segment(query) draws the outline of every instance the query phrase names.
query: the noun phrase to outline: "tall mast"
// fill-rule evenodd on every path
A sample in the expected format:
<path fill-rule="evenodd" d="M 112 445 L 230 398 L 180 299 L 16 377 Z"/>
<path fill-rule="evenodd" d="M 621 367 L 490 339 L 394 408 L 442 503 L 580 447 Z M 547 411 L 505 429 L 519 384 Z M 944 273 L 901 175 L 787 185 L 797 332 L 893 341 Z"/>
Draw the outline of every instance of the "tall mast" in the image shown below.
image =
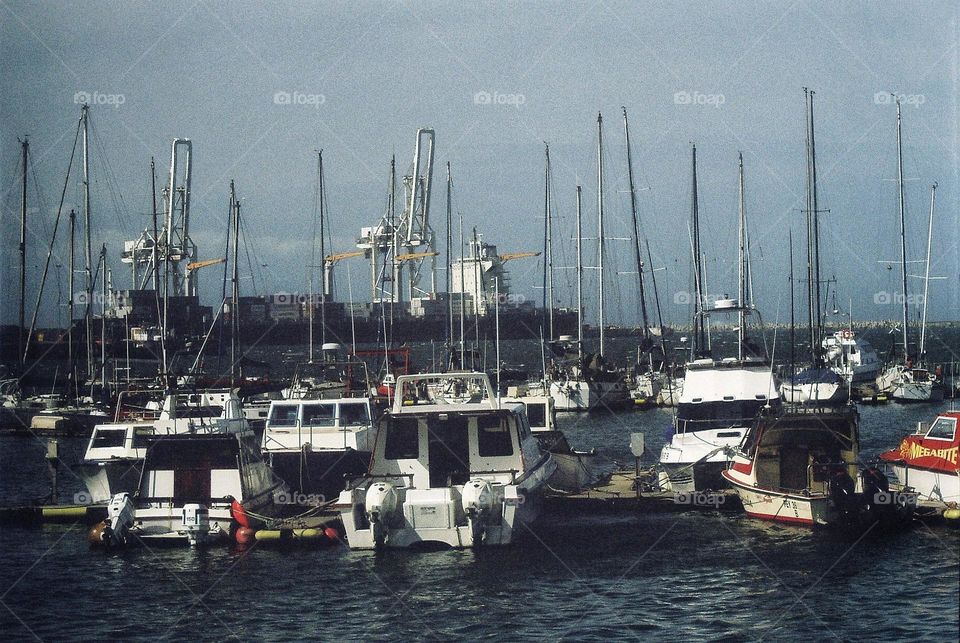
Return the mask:
<path fill-rule="evenodd" d="M 738 273 L 738 359 L 743 360 L 744 356 L 745 327 L 746 321 L 745 313 L 747 304 L 746 269 L 746 219 L 744 203 L 744 173 L 742 151 L 738 158 L 738 168 L 739 226 Z"/>
<path fill-rule="evenodd" d="M 814 269 L 813 278 L 813 289 L 815 324 L 816 333 L 814 337 L 815 344 L 811 346 L 814 364 L 815 368 L 821 366 L 823 361 L 821 352 L 823 329 L 820 263 L 819 232 L 819 219 L 815 141 L 814 112 L 814 90 L 809 90 L 809 121 L 810 155 L 811 197 L 813 236 Z"/>
<path fill-rule="evenodd" d="M 576 270 L 577 288 L 576 292 L 577 300 L 577 316 L 578 342 L 577 346 L 578 354 L 578 364 L 582 363 L 583 329 L 583 311 L 582 288 L 583 277 L 582 252 L 582 188 L 577 184 L 576 211 Z"/>
<path fill-rule="evenodd" d="M 544 302 L 548 317 L 549 340 L 554 340 L 554 309 L 553 253 L 552 236 L 552 209 L 550 183 L 551 171 L 549 144 L 545 144 L 545 153 L 546 161 L 545 165 L 544 192 L 545 243 L 544 254 L 545 258 L 544 275 Z"/>
<path fill-rule="evenodd" d="M 695 302 L 694 311 L 694 332 L 695 338 L 692 349 L 695 358 L 702 354 L 706 346 L 706 339 L 704 319 L 704 299 L 703 274 L 700 245 L 697 173 L 696 148 L 695 143 L 692 147 L 692 233 L 693 237 L 692 242 L 693 246 Z"/>
<path fill-rule="evenodd" d="M 909 344 L 907 300 L 907 289 L 905 225 L 902 153 L 901 120 L 901 107 L 899 97 L 896 101 L 897 111 L 897 150 L 898 172 L 897 182 L 898 188 L 898 202 L 900 229 L 901 255 L 902 300 L 902 338 L 904 350 L 904 360 L 909 359 Z"/>
<path fill-rule="evenodd" d="M 604 351 L 604 271 L 603 267 L 604 245 L 603 206 L 603 157 L 602 134 L 602 114 L 598 114 L 597 124 L 598 128 L 598 192 L 597 196 L 598 212 L 598 254 L 599 286 L 598 309 L 599 335 L 599 354 L 602 358 Z"/>
<path fill-rule="evenodd" d="M 106 257 L 106 245 L 102 244 L 100 255 L 100 261 L 102 273 L 101 278 L 101 360 L 100 368 L 101 378 L 101 390 L 106 392 L 106 311 L 108 288 L 108 279 Z"/>
<path fill-rule="evenodd" d="M 445 247 L 446 249 L 446 283 L 447 301 L 447 342 L 448 346 L 452 346 L 454 333 L 453 322 L 452 275 L 451 276 L 453 262 L 452 249 L 452 179 L 450 163 L 449 160 L 446 164 L 446 239 Z"/>
<path fill-rule="evenodd" d="M 925 360 L 925 354 L 926 321 L 927 317 L 929 284 L 930 276 L 930 266 L 932 242 L 933 221 L 935 205 L 935 199 L 937 184 L 935 181 L 931 188 L 931 193 L 930 210 L 928 228 L 928 240 L 924 284 L 923 307 L 922 315 L 920 340 L 918 355 L 918 360 Z"/>
<path fill-rule="evenodd" d="M 634 246 L 639 286 L 639 295 L 642 318 L 644 339 L 649 339 L 649 324 L 648 313 L 645 298 L 645 291 L 639 220 L 637 210 L 636 197 L 632 161 L 632 156 L 628 122 L 626 108 L 622 107 L 626 147 L 631 209 L 633 224 Z"/>
<path fill-rule="evenodd" d="M 67 337 L 68 345 L 68 365 L 71 379 L 74 371 L 73 356 L 73 337 L 74 303 L 75 299 L 74 290 L 75 256 L 75 233 L 76 213 L 74 209 L 71 209 L 69 215 L 70 230 L 69 239 L 69 260 L 68 291 L 70 294 L 68 301 L 68 318 L 69 316 Z"/>
<path fill-rule="evenodd" d="M 326 259 L 325 246 L 326 225 L 325 218 L 325 191 L 322 152 L 322 148 L 318 153 L 319 206 L 320 246 L 321 267 Z M 320 305 L 321 315 L 321 344 L 326 343 L 326 312 L 325 308 L 328 285 L 327 280 L 326 273 L 322 272 Z M 310 301 L 311 311 L 314 303 Z M 313 274 L 313 267 L 311 267 L 311 277 Z"/>
<path fill-rule="evenodd" d="M 460 284 L 461 288 L 460 297 L 460 348 L 461 356 L 460 365 L 461 369 L 465 369 L 465 298 L 466 292 L 465 279 L 463 221 L 462 214 L 458 213 L 459 221 L 459 241 L 460 249 L 459 253 L 460 273 Z"/>
<path fill-rule="evenodd" d="M 792 228 L 788 232 L 789 245 L 790 279 L 790 360 L 791 376 L 795 376 L 795 327 L 794 268 L 792 233 Z"/>
<path fill-rule="evenodd" d="M 21 211 L 19 237 L 19 253 L 20 263 L 19 286 L 19 313 L 18 336 L 18 354 L 20 361 L 20 374 L 23 374 L 25 361 L 24 352 L 25 308 L 26 304 L 25 300 L 26 250 L 27 188 L 28 155 L 29 145 L 29 140 L 25 137 L 21 142 L 22 151 Z"/>
<path fill-rule="evenodd" d="M 159 269 L 158 262 L 158 218 L 156 192 L 156 183 L 155 162 L 153 157 L 151 157 L 150 165 L 151 173 L 152 209 L 152 223 L 153 233 L 152 256 L 152 262 L 153 270 L 152 279 L 155 296 L 158 291 L 158 273 Z"/>
<path fill-rule="evenodd" d="M 92 329 L 92 321 L 91 317 L 93 294 L 91 231 L 90 193 L 88 134 L 89 106 L 85 104 L 82 107 L 83 132 L 82 147 L 84 207 L 85 245 L 85 281 L 86 301 L 85 324 L 85 340 L 87 363 L 87 376 L 92 378 L 93 372 Z"/>
<path fill-rule="evenodd" d="M 815 233 L 813 221 L 814 217 L 813 194 L 813 177 L 811 160 L 812 156 L 811 150 L 810 111 L 811 106 L 809 89 L 804 87 L 805 121 L 805 154 L 806 174 L 805 213 L 807 254 L 806 275 L 807 287 L 806 292 L 810 359 L 813 366 L 817 366 L 817 349 L 816 331 L 817 321 L 814 312 L 816 301 L 815 290 L 816 286 L 815 255 Z"/>
<path fill-rule="evenodd" d="M 239 249 L 240 203 L 236 197 L 234 181 L 230 181 L 230 198 L 232 206 L 233 247 L 232 288 L 232 295 L 233 309 L 231 317 L 231 388 L 234 387 L 239 337 L 239 314 L 240 310 L 239 299 L 238 259 Z"/>

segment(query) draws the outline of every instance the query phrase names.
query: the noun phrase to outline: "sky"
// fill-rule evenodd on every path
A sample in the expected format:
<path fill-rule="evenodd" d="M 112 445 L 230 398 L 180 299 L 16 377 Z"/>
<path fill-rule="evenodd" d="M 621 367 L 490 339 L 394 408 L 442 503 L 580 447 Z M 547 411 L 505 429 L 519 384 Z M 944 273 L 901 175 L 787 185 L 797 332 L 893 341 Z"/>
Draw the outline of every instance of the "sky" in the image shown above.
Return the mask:
<path fill-rule="evenodd" d="M 822 275 L 829 283 L 830 308 L 852 309 L 854 319 L 898 319 L 899 267 L 882 261 L 899 260 L 895 107 L 890 92 L 901 96 L 908 260 L 925 259 L 931 184 L 938 184 L 931 253 L 930 320 L 955 320 L 960 303 L 958 93 L 960 28 L 957 3 L 789 2 L 766 3 L 548 2 L 511 3 L 363 2 L 323 3 L 181 2 L 0 2 L 0 181 L 2 205 L 0 322 L 16 323 L 21 137 L 29 134 L 28 300 L 36 296 L 84 97 L 90 101 L 93 246 L 106 242 L 115 288 L 129 288 L 129 271 L 118 262 L 123 239 L 134 239 L 150 222 L 150 157 L 156 157 L 159 185 L 166 182 L 170 142 L 180 136 L 193 140 L 192 230 L 201 258 L 223 257 L 229 181 L 234 180 L 243 203 L 250 260 L 242 270 L 243 294 L 306 291 L 314 211 L 316 150 L 323 149 L 332 250 L 351 251 L 361 226 L 374 225 L 385 212 L 390 156 L 396 154 L 399 172 L 409 170 L 418 126 L 436 130 L 435 184 L 431 212 L 437 239 L 444 239 L 444 164 L 452 164 L 454 212 L 502 252 L 536 251 L 543 245 L 544 142 L 551 147 L 558 304 L 572 304 L 576 184 L 583 185 L 585 265 L 596 266 L 598 112 L 603 114 L 608 321 L 633 325 L 637 320 L 637 285 L 629 237 L 631 222 L 621 107 L 628 109 L 640 227 L 649 245 L 665 322 L 681 323 L 689 318 L 691 143 L 697 144 L 700 216 L 710 295 L 736 292 L 737 152 L 744 153 L 746 209 L 751 237 L 756 304 L 768 322 L 789 319 L 789 232 L 793 234 L 797 279 L 804 271 L 805 191 L 804 86 L 814 90 L 821 230 Z M 63 323 L 66 288 L 66 211 L 83 203 L 79 174 L 72 172 L 40 322 Z M 519 259 L 509 264 L 514 294 L 541 301 L 542 259 Z M 337 265 L 338 298 L 347 298 L 347 271 L 356 300 L 369 300 L 369 269 L 361 258 Z M 217 302 L 221 276 L 213 267 L 200 275 L 204 302 Z M 587 321 L 596 319 L 596 270 L 586 270 Z M 910 277 L 907 301 L 919 303 L 924 281 Z M 923 275 L 923 263 L 910 263 L 910 274 Z"/>

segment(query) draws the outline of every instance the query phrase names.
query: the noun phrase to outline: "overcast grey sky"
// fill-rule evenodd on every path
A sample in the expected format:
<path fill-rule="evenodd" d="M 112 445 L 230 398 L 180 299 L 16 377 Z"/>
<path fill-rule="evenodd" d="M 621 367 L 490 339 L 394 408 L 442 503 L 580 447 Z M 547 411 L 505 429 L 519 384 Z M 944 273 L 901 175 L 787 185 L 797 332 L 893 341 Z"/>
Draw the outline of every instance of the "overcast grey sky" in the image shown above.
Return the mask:
<path fill-rule="evenodd" d="M 149 156 L 156 157 L 162 184 L 174 136 L 194 140 L 193 227 L 202 258 L 222 256 L 228 182 L 236 179 L 258 264 L 255 287 L 261 292 L 306 290 L 316 149 L 323 147 L 335 250 L 351 250 L 360 226 L 376 224 L 385 207 L 390 154 L 396 153 L 401 171 L 410 163 L 417 126 L 437 130 L 437 186 L 442 186 L 442 163 L 452 162 L 455 209 L 502 251 L 537 250 L 542 242 L 543 141 L 550 142 L 561 251 L 557 263 L 572 264 L 575 184 L 583 184 L 587 236 L 596 236 L 596 112 L 604 112 L 609 237 L 628 235 L 629 211 L 620 106 L 629 110 L 642 227 L 651 242 L 666 319 L 685 321 L 689 270 L 690 142 L 698 145 L 702 225 L 711 293 L 735 292 L 737 151 L 744 153 L 758 303 L 767 320 L 787 320 L 787 230 L 794 230 L 798 270 L 803 239 L 804 143 L 802 87 L 815 89 L 820 201 L 823 209 L 823 274 L 835 277 L 841 308 L 851 299 L 857 319 L 898 318 L 900 309 L 884 301 L 900 290 L 897 272 L 878 262 L 897 258 L 895 108 L 886 93 L 902 93 L 909 258 L 924 258 L 930 184 L 938 182 L 932 273 L 947 278 L 931 284 L 931 319 L 955 319 L 960 300 L 958 246 L 958 90 L 960 29 L 957 2 L 618 3 L 612 2 L 457 3 L 27 2 L 0 0 L 0 122 L 2 126 L 3 245 L 3 322 L 16 319 L 16 231 L 19 214 L 18 137 L 29 133 L 43 208 L 32 192 L 30 234 L 31 292 L 36 286 L 79 115 L 78 91 L 93 96 L 91 119 L 100 145 L 93 150 L 94 238 L 107 241 L 117 287 L 128 287 L 130 277 L 117 261 L 123 238 L 133 238 L 149 221 Z M 607 317 L 633 323 L 636 315 L 634 276 L 620 275 Z M 540 260 L 511 262 L 514 292 L 539 299 Z M 365 263 L 356 259 L 338 267 L 343 297 L 348 264 L 357 299 L 369 299 Z M 631 271 L 629 243 L 612 240 L 613 270 Z M 442 239 L 443 190 L 434 193 L 434 228 Z M 202 287 L 208 304 L 219 290 L 217 274 L 204 274 Z M 558 274 L 559 298 L 572 302 L 571 273 Z M 304 95 L 303 104 L 276 104 L 276 92 Z M 80 203 L 79 181 L 70 181 L 66 207 Z"/>

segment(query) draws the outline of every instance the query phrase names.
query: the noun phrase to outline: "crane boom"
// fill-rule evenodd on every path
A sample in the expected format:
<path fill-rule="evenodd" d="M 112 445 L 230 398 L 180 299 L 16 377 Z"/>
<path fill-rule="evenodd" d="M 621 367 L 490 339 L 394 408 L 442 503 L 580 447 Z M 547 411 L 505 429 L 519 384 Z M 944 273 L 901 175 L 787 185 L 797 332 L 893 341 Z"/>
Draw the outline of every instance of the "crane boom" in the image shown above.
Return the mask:
<path fill-rule="evenodd" d="M 540 256 L 542 254 L 540 251 L 534 252 L 529 251 L 527 252 L 516 252 L 500 254 L 499 259 L 504 263 L 511 260 L 516 259 Z"/>
<path fill-rule="evenodd" d="M 186 269 L 189 272 L 202 268 L 214 265 L 225 263 L 226 259 L 224 258 L 215 258 L 217 259 L 212 259 L 193 262 L 187 264 Z"/>

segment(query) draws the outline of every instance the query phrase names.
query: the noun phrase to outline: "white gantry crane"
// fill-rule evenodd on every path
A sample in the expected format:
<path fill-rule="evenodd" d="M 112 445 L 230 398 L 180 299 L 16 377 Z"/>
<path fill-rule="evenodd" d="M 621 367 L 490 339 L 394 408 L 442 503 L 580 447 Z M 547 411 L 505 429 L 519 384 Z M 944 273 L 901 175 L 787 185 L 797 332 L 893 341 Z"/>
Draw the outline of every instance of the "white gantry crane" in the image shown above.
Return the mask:
<path fill-rule="evenodd" d="M 158 226 L 154 186 L 153 222 L 136 240 L 125 241 L 121 261 L 131 265 L 133 288 L 145 289 L 150 283 L 155 290 L 160 280 L 169 279 L 169 291 L 172 296 L 196 296 L 196 272 L 188 267 L 197 259 L 197 248 L 189 235 L 190 213 L 192 143 L 189 139 L 177 138 L 172 141 L 169 183 L 163 190 L 163 218 L 162 227 Z"/>
<path fill-rule="evenodd" d="M 372 302 L 403 303 L 405 296 L 409 301 L 417 298 L 436 299 L 436 251 L 434 245 L 434 234 L 429 222 L 429 214 L 434 158 L 434 129 L 420 128 L 417 132 L 417 137 L 411 173 L 403 177 L 404 195 L 403 210 L 398 216 L 396 211 L 395 178 L 395 165 L 391 164 L 390 196 L 388 208 L 377 226 L 362 228 L 357 245 L 370 261 L 371 273 Z M 425 283 L 429 272 L 429 284 Z M 429 269 L 425 264 L 429 259 Z"/>

